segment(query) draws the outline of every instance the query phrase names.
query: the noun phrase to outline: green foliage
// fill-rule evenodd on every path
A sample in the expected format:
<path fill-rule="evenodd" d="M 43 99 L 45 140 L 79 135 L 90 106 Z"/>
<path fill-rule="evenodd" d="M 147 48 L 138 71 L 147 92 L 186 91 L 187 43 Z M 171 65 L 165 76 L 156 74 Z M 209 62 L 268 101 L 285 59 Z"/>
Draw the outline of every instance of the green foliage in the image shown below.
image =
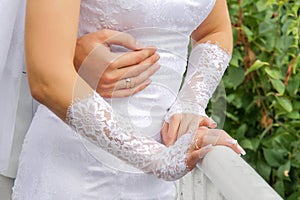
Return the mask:
<path fill-rule="evenodd" d="M 300 24 L 300 1 L 276 0 L 228 0 L 228 4 L 233 27 L 234 43 L 234 48 L 232 60 L 223 80 L 227 95 L 226 120 L 224 124 L 224 129 L 238 139 L 247 152 L 246 159 L 285 200 L 299 200 L 300 166 L 300 72 L 299 28 Z"/>

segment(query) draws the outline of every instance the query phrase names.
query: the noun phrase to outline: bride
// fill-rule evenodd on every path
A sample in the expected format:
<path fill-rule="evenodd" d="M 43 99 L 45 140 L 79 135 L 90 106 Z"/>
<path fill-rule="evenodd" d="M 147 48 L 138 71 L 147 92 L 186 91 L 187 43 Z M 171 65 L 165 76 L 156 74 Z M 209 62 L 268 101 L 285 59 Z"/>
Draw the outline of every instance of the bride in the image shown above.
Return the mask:
<path fill-rule="evenodd" d="M 27 0 L 25 42 L 26 62 L 29 82 L 32 95 L 41 103 L 25 138 L 12 199 L 59 199 L 176 199 L 176 189 L 174 181 L 188 173 L 214 145 L 227 145 L 239 154 L 244 153 L 242 149 L 228 134 L 221 130 L 198 127 L 203 116 L 208 101 L 220 80 L 229 62 L 232 44 L 230 23 L 225 0 L 214 0 L 168 1 L 154 0 L 142 2 L 138 1 L 74 0 L 57 1 L 43 0 Z M 152 76 L 152 81 L 147 88 L 127 98 L 102 98 L 95 90 L 98 80 L 94 77 L 101 77 L 101 70 L 91 67 L 99 64 L 97 54 L 108 59 L 100 64 L 105 66 L 110 64 L 111 59 L 121 59 L 126 49 L 115 46 L 98 45 L 81 65 L 77 73 L 74 69 L 73 60 L 77 34 L 82 35 L 100 29 L 112 29 L 132 34 L 142 44 L 155 46 L 160 56 L 160 69 Z M 190 58 L 186 79 L 179 94 L 178 92 L 185 69 L 188 43 L 190 34 L 195 42 Z M 123 87 L 128 88 L 132 87 L 133 81 L 124 73 Z M 113 58 L 103 52 L 108 48 L 119 53 L 120 57 Z"/>

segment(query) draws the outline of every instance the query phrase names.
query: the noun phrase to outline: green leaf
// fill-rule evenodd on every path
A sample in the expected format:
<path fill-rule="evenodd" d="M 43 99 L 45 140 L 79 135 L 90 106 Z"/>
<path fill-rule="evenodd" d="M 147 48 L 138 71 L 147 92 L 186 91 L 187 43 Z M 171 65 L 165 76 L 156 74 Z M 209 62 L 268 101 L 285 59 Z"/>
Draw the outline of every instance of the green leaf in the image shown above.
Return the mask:
<path fill-rule="evenodd" d="M 245 74 L 246 75 L 250 74 L 249 73 L 257 70 L 264 66 L 268 66 L 269 64 L 270 63 L 259 61 L 261 60 L 256 60 L 254 64 L 249 68 L 247 70 Z"/>
<path fill-rule="evenodd" d="M 300 168 L 300 154 L 299 153 L 295 155 L 294 154 L 294 159 L 290 161 L 293 162 L 291 164 L 293 167 Z"/>
<path fill-rule="evenodd" d="M 289 175 L 290 170 L 291 168 L 291 164 L 289 160 L 288 162 L 278 168 L 277 172 L 277 176 L 281 179 L 288 180 L 290 180 Z"/>
<path fill-rule="evenodd" d="M 299 192 L 297 191 L 295 192 L 286 199 L 287 200 L 299 200 Z"/>
<path fill-rule="evenodd" d="M 275 141 L 280 145 L 280 149 L 282 147 L 286 149 L 287 153 L 290 150 L 291 146 L 291 145 L 295 140 L 296 142 L 298 138 L 294 135 L 289 134 L 283 129 L 278 129 L 277 133 L 279 134 L 272 140 Z M 282 130 L 281 134 L 280 131 L 280 130 Z"/>
<path fill-rule="evenodd" d="M 284 160 L 284 156 L 281 151 L 281 153 L 280 153 L 276 150 L 275 149 L 271 149 L 263 148 L 263 153 L 266 160 L 269 165 L 273 167 L 278 167 L 283 164 Z"/>
<path fill-rule="evenodd" d="M 245 33 L 247 37 L 250 41 L 252 40 L 253 32 L 246 26 L 242 25 L 241 29 L 242 27 L 242 29 Z"/>
<path fill-rule="evenodd" d="M 293 111 L 287 114 L 287 116 L 288 118 L 293 119 L 300 119 L 300 116 L 299 111 Z"/>
<path fill-rule="evenodd" d="M 292 79 L 290 79 L 286 88 L 286 89 L 289 93 L 292 96 L 297 95 L 298 91 L 299 91 L 300 83 L 300 77 L 292 77 Z"/>
<path fill-rule="evenodd" d="M 269 19 L 268 21 L 266 21 L 262 22 L 259 26 L 259 34 L 261 35 L 270 34 L 274 33 L 275 26 L 274 25 Z"/>
<path fill-rule="evenodd" d="M 251 141 L 253 147 L 253 151 L 257 151 L 258 147 L 259 147 L 260 141 L 258 138 L 253 138 Z"/>
<path fill-rule="evenodd" d="M 275 69 L 265 68 L 265 72 L 272 78 L 278 80 L 279 79 L 283 79 L 283 77 L 281 71 Z"/>
<path fill-rule="evenodd" d="M 279 180 L 275 183 L 274 187 L 277 192 L 282 196 L 284 196 L 284 191 L 285 191 L 284 187 L 284 183 L 283 180 Z"/>
<path fill-rule="evenodd" d="M 289 113 L 293 110 L 292 104 L 290 100 L 288 98 L 284 97 L 276 97 L 277 100 L 280 105 Z"/>
<path fill-rule="evenodd" d="M 271 172 L 271 167 L 264 162 L 265 161 L 259 160 L 257 162 L 257 169 L 260 175 L 264 177 L 263 178 L 267 180 L 268 181 L 269 181 Z"/>
<path fill-rule="evenodd" d="M 293 67 L 293 74 L 296 74 L 297 67 L 298 69 L 300 65 L 300 54 L 298 54 L 294 64 Z"/>
<path fill-rule="evenodd" d="M 283 82 L 281 80 L 271 79 L 271 82 L 273 86 L 277 91 L 280 95 L 283 95 L 285 90 L 285 86 Z"/>
<path fill-rule="evenodd" d="M 242 139 L 244 136 L 248 128 L 247 124 L 243 124 L 237 129 L 236 134 L 236 138 L 238 139 Z"/>
<path fill-rule="evenodd" d="M 248 139 L 244 139 L 239 142 L 242 147 L 246 149 L 253 150 L 254 150 L 254 148 L 252 142 Z"/>
<path fill-rule="evenodd" d="M 232 120 L 236 122 L 239 121 L 239 118 L 233 114 L 229 112 L 226 112 L 226 116 Z"/>
<path fill-rule="evenodd" d="M 266 8 L 266 6 L 264 0 L 261 0 L 257 2 L 256 5 L 257 10 L 260 12 L 264 11 Z"/>
<path fill-rule="evenodd" d="M 231 88 L 236 89 L 244 80 L 245 76 L 244 69 L 240 67 L 236 68 L 237 67 L 229 67 L 226 74 L 223 79 L 226 86 Z"/>

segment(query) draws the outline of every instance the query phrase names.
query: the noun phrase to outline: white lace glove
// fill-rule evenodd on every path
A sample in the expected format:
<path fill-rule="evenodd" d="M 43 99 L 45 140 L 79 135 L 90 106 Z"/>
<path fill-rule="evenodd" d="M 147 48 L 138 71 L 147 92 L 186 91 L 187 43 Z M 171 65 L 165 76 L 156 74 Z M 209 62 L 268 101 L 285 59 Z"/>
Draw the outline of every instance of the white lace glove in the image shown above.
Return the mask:
<path fill-rule="evenodd" d="M 129 130 L 127 127 L 126 133 L 116 122 L 111 106 L 98 94 L 95 91 L 91 96 L 77 101 L 70 106 L 67 113 L 66 123 L 72 127 L 78 134 L 117 157 L 134 166 L 142 170 L 146 173 L 150 173 L 160 178 L 167 180 L 176 180 L 187 174 L 189 170 L 186 163 L 187 154 L 193 140 L 194 134 L 190 133 L 186 134 L 182 137 L 171 147 L 167 147 L 151 138 L 133 136 L 133 129 Z"/>
<path fill-rule="evenodd" d="M 223 50 L 216 44 L 212 44 L 208 42 L 206 43 L 199 44 L 195 47 L 194 47 L 190 55 L 187 73 L 184 84 L 175 102 L 171 107 L 165 117 L 165 121 L 169 122 L 171 117 L 175 114 L 184 113 L 189 113 L 198 115 L 203 116 L 207 116 L 205 112 L 208 102 L 214 92 L 220 81 L 226 69 L 231 58 L 230 54 Z"/>

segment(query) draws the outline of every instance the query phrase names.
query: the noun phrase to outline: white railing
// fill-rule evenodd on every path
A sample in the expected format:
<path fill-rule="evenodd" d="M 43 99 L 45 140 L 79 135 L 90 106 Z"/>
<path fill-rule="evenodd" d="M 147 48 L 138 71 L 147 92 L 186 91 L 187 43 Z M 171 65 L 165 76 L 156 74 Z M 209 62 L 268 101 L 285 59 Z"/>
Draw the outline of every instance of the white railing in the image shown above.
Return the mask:
<path fill-rule="evenodd" d="M 201 164 L 198 165 L 198 168 L 180 180 L 178 184 L 178 199 L 181 200 L 282 200 L 282 198 L 257 174 L 253 168 L 234 152 L 230 148 L 222 146 L 216 146 L 213 150 L 206 155 Z"/>

